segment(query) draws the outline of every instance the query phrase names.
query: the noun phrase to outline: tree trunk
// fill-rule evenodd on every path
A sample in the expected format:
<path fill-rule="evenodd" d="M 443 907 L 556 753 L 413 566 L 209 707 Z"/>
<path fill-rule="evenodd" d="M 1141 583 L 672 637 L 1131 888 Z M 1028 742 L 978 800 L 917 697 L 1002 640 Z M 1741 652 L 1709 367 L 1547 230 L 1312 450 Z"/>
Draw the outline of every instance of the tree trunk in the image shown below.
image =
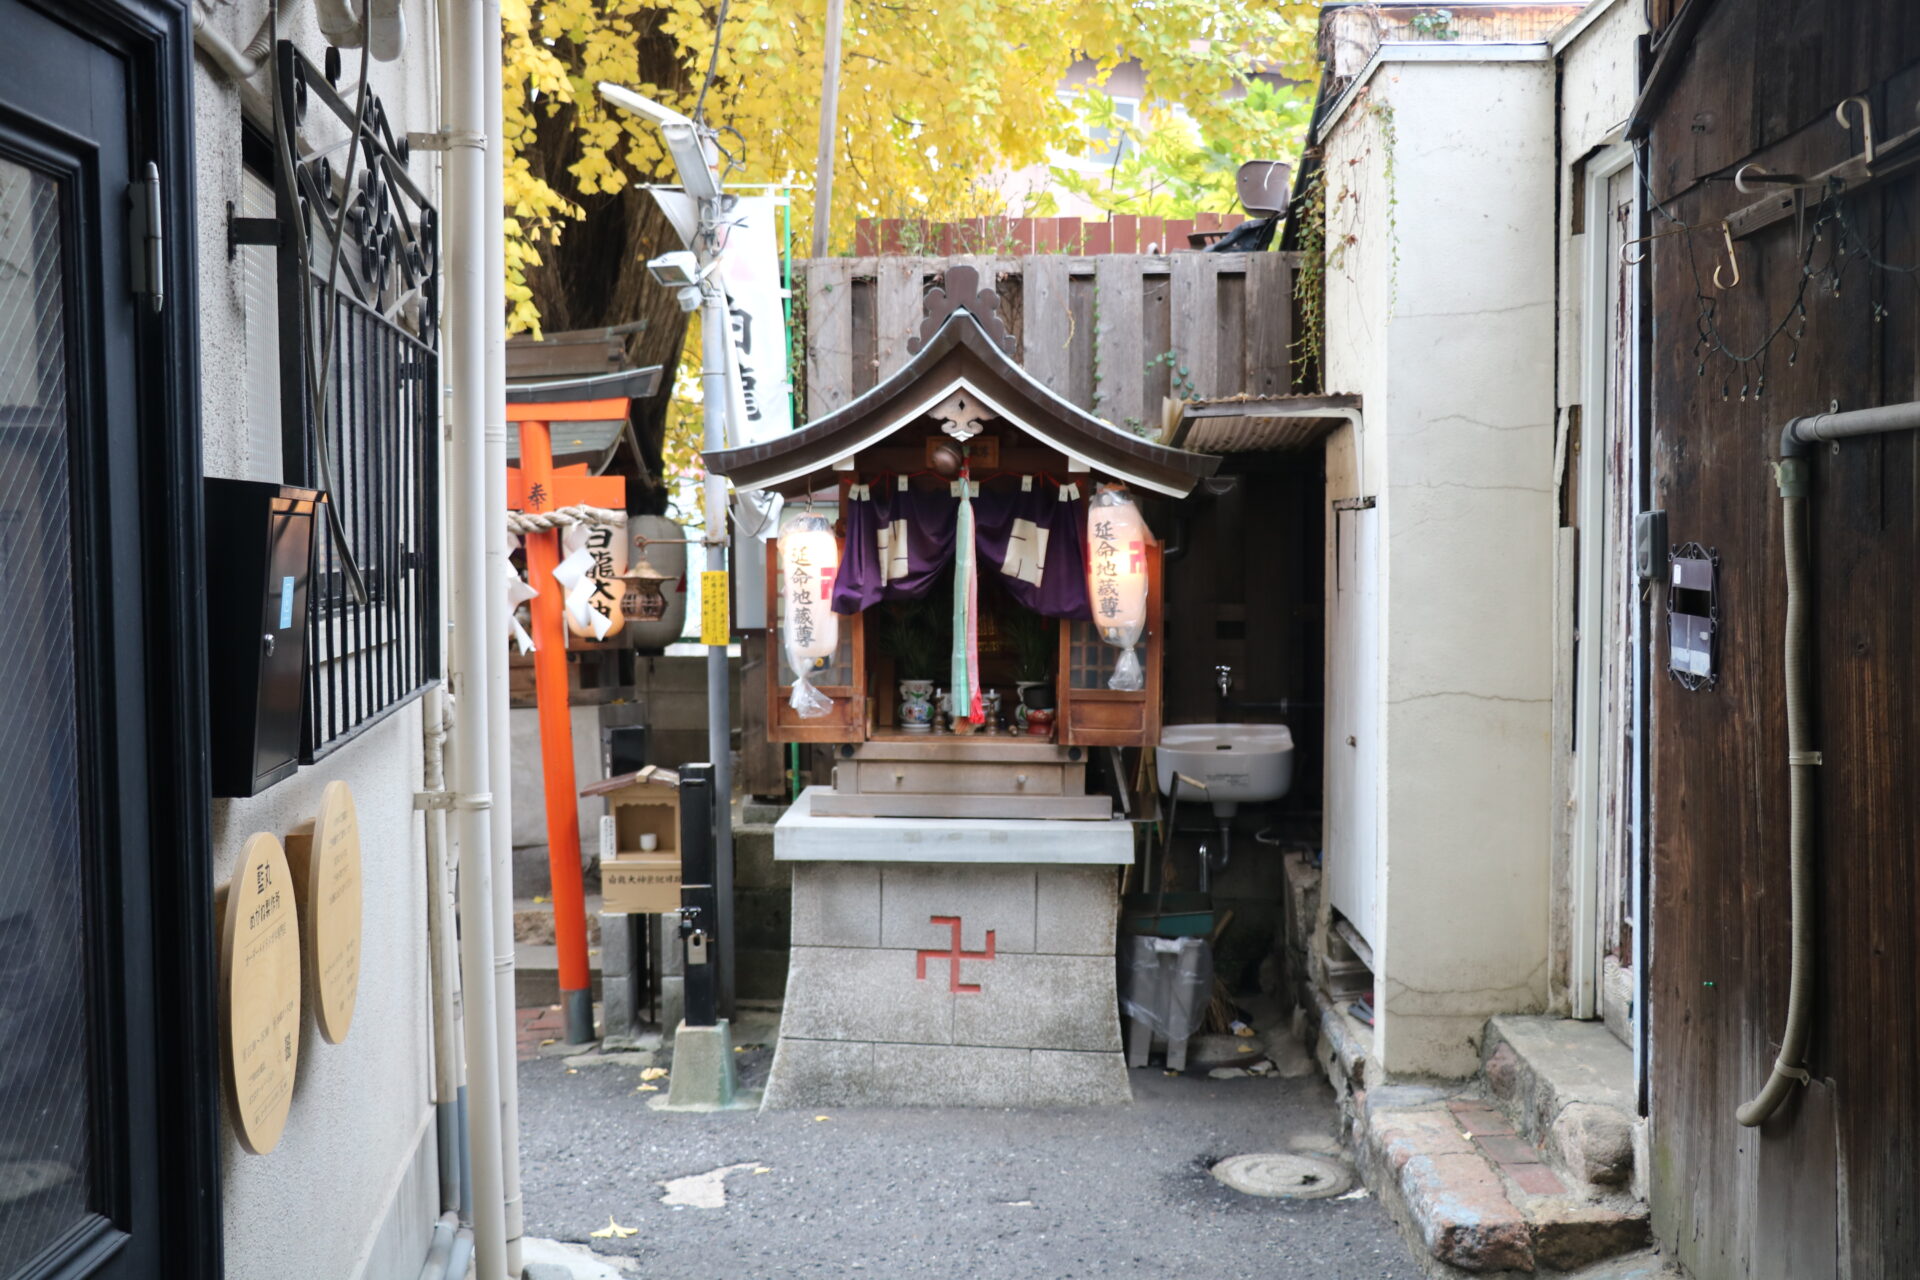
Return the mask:
<path fill-rule="evenodd" d="M 644 266 L 649 259 L 681 246 L 676 232 L 649 192 L 632 183 L 616 194 L 581 194 L 568 167 L 581 158 L 573 106 L 565 105 L 553 115 L 539 117 L 536 142 L 526 152 L 532 172 L 582 208 L 584 216 L 563 226 L 558 242 L 539 245 L 541 261 L 528 267 L 526 278 L 545 331 L 554 332 L 634 325 L 644 326 L 626 336 L 626 355 L 631 367 L 663 366 L 666 392 L 634 408 L 632 424 L 649 474 L 630 504 L 637 512 L 664 513 L 668 496 L 660 476 L 663 432 L 670 389 L 679 364 L 687 323 L 673 292 L 653 283 Z M 670 42 L 657 38 L 642 42 L 642 70 L 656 83 L 672 83 L 682 77 Z M 661 180 L 647 174 L 640 181 Z"/>

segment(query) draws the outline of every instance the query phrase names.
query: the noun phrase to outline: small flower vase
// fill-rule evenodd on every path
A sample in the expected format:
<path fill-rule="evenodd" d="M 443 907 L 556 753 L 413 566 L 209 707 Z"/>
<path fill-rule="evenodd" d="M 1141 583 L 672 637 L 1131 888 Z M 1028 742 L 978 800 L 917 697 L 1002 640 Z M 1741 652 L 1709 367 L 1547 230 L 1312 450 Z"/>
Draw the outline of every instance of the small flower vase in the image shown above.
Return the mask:
<path fill-rule="evenodd" d="M 1056 713 L 1053 708 L 1041 709 L 1028 708 L 1026 716 L 1026 731 L 1028 735 L 1046 738 L 1051 736 Z"/>
<path fill-rule="evenodd" d="M 931 731 L 934 712 L 934 683 L 930 680 L 907 680 L 900 683 L 899 725 L 903 731 L 915 733 L 926 733 Z"/>

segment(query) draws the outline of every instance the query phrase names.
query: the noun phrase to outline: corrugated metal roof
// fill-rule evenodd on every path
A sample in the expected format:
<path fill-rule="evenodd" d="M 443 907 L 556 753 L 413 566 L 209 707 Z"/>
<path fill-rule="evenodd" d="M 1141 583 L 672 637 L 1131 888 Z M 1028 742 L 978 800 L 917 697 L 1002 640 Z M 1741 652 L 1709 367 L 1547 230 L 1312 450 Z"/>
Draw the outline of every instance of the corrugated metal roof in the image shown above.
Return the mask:
<path fill-rule="evenodd" d="M 575 462 L 587 459 L 597 460 L 606 456 L 619 438 L 626 420 L 559 422 L 551 424 L 551 451 L 555 461 Z M 508 430 L 506 452 L 508 463 L 516 466 L 520 455 L 518 430 Z"/>
<path fill-rule="evenodd" d="M 1274 397 L 1249 397 L 1189 403 L 1184 409 L 1172 443 L 1181 448 L 1211 454 L 1297 450 L 1315 446 L 1337 426 L 1359 415 L 1361 402 L 1359 395 L 1291 395 Z"/>

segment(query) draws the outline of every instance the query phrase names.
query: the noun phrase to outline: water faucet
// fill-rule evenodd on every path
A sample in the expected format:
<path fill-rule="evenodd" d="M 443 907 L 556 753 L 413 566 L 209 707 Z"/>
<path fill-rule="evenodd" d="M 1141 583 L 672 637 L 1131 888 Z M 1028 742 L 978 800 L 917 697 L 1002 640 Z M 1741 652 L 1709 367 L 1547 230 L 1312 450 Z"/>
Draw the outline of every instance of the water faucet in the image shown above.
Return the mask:
<path fill-rule="evenodd" d="M 1232 686 L 1232 669 L 1230 665 L 1221 664 L 1214 667 L 1216 683 L 1220 697 L 1224 699 L 1228 697 Z"/>

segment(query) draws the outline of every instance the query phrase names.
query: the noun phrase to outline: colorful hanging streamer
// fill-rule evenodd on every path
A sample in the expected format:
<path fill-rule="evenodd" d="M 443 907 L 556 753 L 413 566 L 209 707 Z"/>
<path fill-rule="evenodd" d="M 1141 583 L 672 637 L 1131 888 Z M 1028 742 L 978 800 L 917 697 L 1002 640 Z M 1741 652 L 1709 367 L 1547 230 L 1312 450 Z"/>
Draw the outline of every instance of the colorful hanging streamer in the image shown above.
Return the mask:
<path fill-rule="evenodd" d="M 956 487 L 959 499 L 956 524 L 954 586 L 953 641 L 950 696 L 956 719 L 963 718 L 976 722 L 984 720 L 983 702 L 978 679 L 978 586 L 973 503 L 974 486 L 967 466 L 964 462 Z"/>

